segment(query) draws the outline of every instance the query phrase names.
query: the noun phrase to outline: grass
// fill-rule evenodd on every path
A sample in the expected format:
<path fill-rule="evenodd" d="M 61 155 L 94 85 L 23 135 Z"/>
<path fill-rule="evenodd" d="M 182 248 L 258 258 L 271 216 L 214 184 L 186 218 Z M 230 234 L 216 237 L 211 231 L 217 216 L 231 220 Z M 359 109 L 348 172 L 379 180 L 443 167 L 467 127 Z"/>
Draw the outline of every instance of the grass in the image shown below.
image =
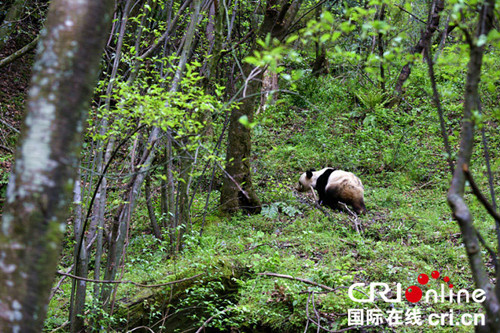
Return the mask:
<path fill-rule="evenodd" d="M 322 317 L 336 322 L 331 329 L 347 327 L 347 311 L 352 308 L 376 308 L 370 304 L 361 306 L 351 301 L 347 295 L 347 288 L 354 283 L 384 282 L 390 284 L 401 283 L 404 288 L 417 283 L 417 276 L 422 273 L 429 275 L 435 270 L 449 276 L 457 289 L 474 289 L 466 256 L 462 246 L 457 224 L 451 220 L 443 189 L 415 188 L 409 191 L 403 191 L 396 187 L 371 187 L 368 182 L 366 196 L 369 213 L 361 218 L 364 233 L 358 234 L 348 216 L 340 212 L 330 212 L 332 219 L 328 218 L 315 208 L 299 202 L 312 199 L 295 197 L 293 201 L 284 189 L 274 198 L 294 206 L 301 211 L 292 218 L 280 209 L 273 219 L 261 216 L 238 216 L 228 220 L 212 218 L 200 240 L 196 234 L 189 235 L 183 252 L 177 259 L 168 259 L 161 255 L 160 244 L 149 235 L 137 235 L 131 239 L 125 275 L 123 279 L 145 283 L 158 283 L 202 273 L 204 274 L 184 292 L 174 311 L 180 311 L 184 308 L 196 307 L 198 311 L 190 314 L 190 325 L 198 326 L 209 317 L 229 307 L 236 309 L 211 324 L 216 328 L 238 327 L 244 331 L 253 331 L 263 327 L 280 332 L 303 332 L 306 316 L 307 292 L 314 290 L 320 293 L 316 297 L 316 309 Z M 476 313 L 481 311 L 477 304 L 424 304 L 420 307 L 424 316 L 429 313 L 447 313 L 451 308 L 458 313 Z M 298 281 L 257 275 L 265 272 L 272 272 L 309 280 L 335 288 L 345 288 L 329 294 L 321 294 L 322 290 Z M 491 243 L 492 225 L 477 204 L 471 204 L 478 217 L 478 226 Z M 117 299 L 127 299 L 144 292 L 129 284 L 120 288 Z M 439 332 L 453 331 L 469 332 L 469 327 L 445 327 L 433 328 Z M 432 327 L 406 327 L 401 331 L 416 332 Z M 398 309 L 405 310 L 413 308 L 405 302 L 396 305 Z M 390 309 L 389 304 L 377 302 L 378 306 L 386 311 Z M 57 314 L 52 313 L 56 324 L 61 322 Z M 160 311 L 148 324 L 157 322 Z"/>

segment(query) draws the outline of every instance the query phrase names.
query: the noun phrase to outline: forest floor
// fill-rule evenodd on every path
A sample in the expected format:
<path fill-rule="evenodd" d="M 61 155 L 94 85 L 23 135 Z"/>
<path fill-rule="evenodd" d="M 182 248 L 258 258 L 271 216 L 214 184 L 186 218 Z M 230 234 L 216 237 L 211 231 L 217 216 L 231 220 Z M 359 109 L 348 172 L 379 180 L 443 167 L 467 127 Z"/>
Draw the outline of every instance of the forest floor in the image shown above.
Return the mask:
<path fill-rule="evenodd" d="M 395 327 L 397 332 L 419 332 L 432 330 L 439 332 L 471 332 L 473 327 L 459 324 L 458 320 L 465 314 L 482 313 L 480 305 L 470 300 L 461 304 L 449 301 L 446 285 L 445 301 L 410 303 L 405 300 L 405 288 L 416 285 L 425 293 L 431 289 L 440 292 L 443 281 L 430 278 L 433 271 L 449 277 L 455 291 L 464 289 L 472 293 L 475 288 L 457 224 L 451 217 L 445 198 L 446 188 L 430 188 L 429 184 L 422 183 L 409 190 L 401 190 L 394 186 L 374 186 L 365 178 L 367 214 L 358 218 L 362 230 L 357 233 L 353 218 L 343 212 L 335 212 L 326 208 L 327 216 L 315 207 L 311 196 L 293 193 L 285 198 L 266 204 L 263 214 L 258 216 L 239 216 L 227 219 L 212 215 L 208 217 L 201 239 L 199 233 L 201 220 L 196 223 L 192 234 L 186 236 L 184 249 L 178 257 L 172 258 L 165 252 L 166 245 L 156 239 L 138 223 L 130 241 L 123 279 L 145 284 L 157 284 L 202 274 L 190 283 L 171 288 L 141 288 L 131 285 L 121 285 L 117 297 L 118 310 L 113 321 L 120 332 L 144 324 L 157 332 L 161 326 L 168 332 L 196 329 L 211 316 L 216 316 L 209 326 L 218 331 L 225 331 L 232 326 L 242 332 L 303 332 L 309 317 L 332 330 L 347 328 L 349 309 L 363 309 L 367 316 L 368 310 L 382 310 L 386 318 L 391 310 L 410 311 L 417 309 L 421 312 L 424 326 L 417 326 L 403 323 Z M 391 299 L 397 297 L 397 283 L 402 284 L 402 303 L 386 303 L 378 297 L 375 303 L 355 303 L 348 297 L 348 288 L 355 283 L 376 283 L 387 283 L 392 291 L 388 294 Z M 49 313 L 49 327 L 56 327 L 64 322 L 70 284 L 66 283 L 52 301 Z M 477 227 L 487 239 L 494 234 L 494 225 L 468 195 L 477 217 Z M 446 322 L 435 327 L 426 322 L 431 314 L 448 315 L 451 310 L 456 315 L 453 324 Z M 431 280 L 425 287 L 418 282 L 420 274 L 426 274 Z M 358 298 L 365 299 L 369 293 L 369 287 L 356 287 L 367 294 L 356 294 Z M 392 331 L 386 325 L 372 330 L 379 333 L 384 326 L 387 331 Z M 128 318 L 127 324 L 118 324 L 121 318 Z M 316 325 L 309 323 L 310 331 L 316 331 Z M 493 268 L 489 262 L 490 275 L 493 282 Z M 334 292 L 312 284 L 333 288 Z M 147 219 L 145 215 L 136 217 L 143 221 Z M 165 308 L 167 302 L 173 306 Z"/>
<path fill-rule="evenodd" d="M 13 161 L 13 153 L 15 149 L 18 133 L 24 113 L 24 103 L 31 74 L 31 66 L 33 62 L 34 54 L 34 50 L 32 52 L 0 69 L 0 174 L 0 198 L 4 198 L 9 175 Z M 4 49 L 0 50 L 0 59 L 2 59 L 23 47 L 28 42 L 26 37 L 9 39 Z M 2 210 L 2 203 L 0 200 L 0 217 Z"/>

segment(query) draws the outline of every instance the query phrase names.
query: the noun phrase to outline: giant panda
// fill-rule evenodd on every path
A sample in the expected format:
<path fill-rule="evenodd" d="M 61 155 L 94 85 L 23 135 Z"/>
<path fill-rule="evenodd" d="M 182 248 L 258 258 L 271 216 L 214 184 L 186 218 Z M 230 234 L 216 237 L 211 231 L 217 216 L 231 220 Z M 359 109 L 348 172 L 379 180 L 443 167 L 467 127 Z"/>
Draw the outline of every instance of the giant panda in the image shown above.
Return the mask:
<path fill-rule="evenodd" d="M 319 193 L 319 203 L 330 207 L 334 209 L 340 208 L 338 203 L 341 202 L 351 206 L 358 215 L 366 212 L 366 208 L 364 202 L 364 188 L 360 179 L 352 173 L 332 168 L 325 168 L 318 171 L 311 169 L 301 175 L 299 180 L 298 191 L 303 192 L 314 189 Z"/>

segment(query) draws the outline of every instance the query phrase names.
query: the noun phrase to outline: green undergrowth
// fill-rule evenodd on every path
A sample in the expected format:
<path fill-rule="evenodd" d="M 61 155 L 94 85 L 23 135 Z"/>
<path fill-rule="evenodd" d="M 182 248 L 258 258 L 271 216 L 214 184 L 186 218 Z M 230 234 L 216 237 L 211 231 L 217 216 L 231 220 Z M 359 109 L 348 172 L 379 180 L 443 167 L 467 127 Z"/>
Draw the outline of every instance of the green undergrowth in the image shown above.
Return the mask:
<path fill-rule="evenodd" d="M 106 320 L 114 327 L 134 327 L 131 318 L 139 314 L 140 324 L 156 331 L 179 332 L 200 327 L 204 321 L 213 316 L 207 327 L 214 331 L 267 332 L 304 332 L 309 316 L 331 330 L 347 328 L 349 309 L 411 310 L 420 309 L 424 319 L 433 313 L 481 313 L 481 307 L 474 303 L 409 303 L 404 298 L 405 288 L 417 284 L 419 274 L 430 274 L 436 270 L 449 277 L 455 289 L 474 290 L 473 280 L 457 223 L 452 218 L 446 199 L 450 178 L 446 162 L 437 114 L 426 89 L 425 68 L 416 64 L 407 88 L 409 97 L 400 106 L 392 109 L 385 107 L 386 97 L 353 80 L 329 77 L 307 78 L 297 86 L 297 94 L 281 96 L 277 103 L 257 115 L 254 135 L 252 167 L 255 186 L 263 203 L 262 214 L 255 216 L 238 215 L 228 219 L 217 214 L 218 193 L 213 193 L 201 238 L 202 214 L 195 214 L 193 231 L 185 236 L 184 246 L 178 257 L 169 256 L 165 242 L 157 240 L 148 232 L 146 207 L 140 203 L 132 228 L 123 279 L 145 284 L 156 284 L 201 275 L 175 287 L 140 288 L 130 284 L 121 285 L 117 293 L 117 312 Z M 311 193 L 297 193 L 294 189 L 300 173 L 310 168 L 319 168 L 332 166 L 356 173 L 364 183 L 367 214 L 359 217 L 360 231 L 356 231 L 354 219 L 345 213 L 325 209 L 326 215 L 314 206 Z M 348 296 L 348 288 L 354 283 L 386 282 L 394 289 L 399 282 L 403 289 L 403 302 L 393 304 L 378 300 L 374 303 L 355 303 Z M 452 94 L 443 99 L 447 127 L 454 152 L 458 147 L 462 100 Z M 488 244 L 494 244 L 494 222 L 468 189 L 465 196 L 474 216 L 476 227 Z M 494 170 L 498 170 L 498 123 L 486 103 L 483 118 Z M 69 290 L 69 284 L 62 284 L 62 291 L 51 302 L 47 327 L 60 326 Z M 482 151 L 478 135 L 471 169 L 483 191 L 487 194 L 487 182 Z M 420 326 L 403 325 L 396 328 L 397 332 L 418 332 L 431 330 L 441 332 L 470 332 L 471 326 L 430 325 Z M 332 292 L 299 280 L 275 276 L 270 273 L 306 280 L 336 289 Z M 206 192 L 193 204 L 196 210 L 203 210 Z M 461 89 L 463 81 L 447 82 L 446 89 Z M 316 332 L 317 326 L 310 322 L 308 332 Z M 391 329 L 385 326 L 373 328 L 374 332 Z M 493 277 L 492 265 L 488 262 L 489 274 Z M 438 289 L 436 280 L 429 285 Z M 359 287 L 366 293 L 370 292 L 367 287 Z M 500 190 L 497 176 L 496 191 Z"/>
<path fill-rule="evenodd" d="M 315 290 L 315 308 L 326 328 L 339 329 L 347 327 L 347 311 L 358 308 L 390 310 L 391 305 L 382 301 L 361 305 L 348 299 L 347 288 L 354 283 L 384 282 L 395 288 L 395 283 L 401 283 L 403 289 L 416 284 L 418 275 L 424 273 L 430 276 L 434 269 L 450 277 L 457 289 L 474 289 L 466 256 L 462 246 L 457 224 L 452 220 L 441 190 L 416 188 L 406 193 L 393 188 L 368 188 L 367 195 L 369 213 L 359 219 L 363 232 L 357 233 L 352 220 L 346 213 L 329 211 L 330 218 L 307 203 L 299 203 L 311 198 L 295 197 L 295 203 L 282 191 L 282 204 L 273 214 L 270 209 L 265 212 L 267 216 L 237 216 L 227 220 L 211 218 L 200 239 L 197 232 L 187 235 L 182 253 L 177 258 L 169 258 L 163 250 L 162 243 L 150 235 L 136 235 L 131 239 L 124 279 L 146 284 L 157 284 L 202 274 L 181 287 L 139 288 L 133 285 L 123 285 L 118 289 L 117 304 L 121 307 L 110 320 L 115 327 L 122 327 L 136 315 L 137 307 L 125 308 L 139 302 L 142 323 L 160 330 L 159 322 L 167 309 L 171 314 L 180 313 L 186 322 L 181 330 L 199 327 L 207 318 L 226 310 L 208 325 L 223 332 L 232 327 L 247 331 L 302 332 L 306 324 L 306 311 L 309 293 Z M 458 313 L 477 313 L 481 311 L 476 304 L 444 304 L 419 304 L 423 315 L 431 313 L 448 313 L 451 308 Z M 493 241 L 493 224 L 472 197 L 467 195 L 477 219 L 477 225 L 489 242 Z M 266 275 L 261 273 L 273 273 L 308 280 L 337 290 L 325 294 L 323 289 L 300 281 Z M 470 327 L 440 327 L 437 331 L 470 331 Z M 418 332 L 427 327 L 399 327 L 398 331 Z M 292 217 L 283 207 L 293 204 L 298 209 Z M 414 307 L 405 301 L 395 307 L 403 311 Z M 58 317 L 54 298 L 51 309 L 54 320 Z M 162 325 L 168 332 L 172 326 L 168 320 Z M 171 308 L 165 306 L 166 300 L 171 300 Z M 317 330 L 312 324 L 310 332 Z M 67 284 L 62 290 L 69 291 Z"/>

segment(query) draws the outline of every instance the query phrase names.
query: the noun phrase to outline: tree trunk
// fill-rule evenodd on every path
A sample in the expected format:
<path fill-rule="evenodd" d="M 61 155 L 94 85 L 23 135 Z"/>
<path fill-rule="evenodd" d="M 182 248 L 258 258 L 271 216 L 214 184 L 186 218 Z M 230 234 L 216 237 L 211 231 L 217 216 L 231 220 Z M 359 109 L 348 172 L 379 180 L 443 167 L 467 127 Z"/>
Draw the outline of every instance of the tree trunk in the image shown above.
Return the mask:
<path fill-rule="evenodd" d="M 226 157 L 226 171 L 233 179 L 226 176 L 221 191 L 221 207 L 222 211 L 232 214 L 241 209 L 251 213 L 259 213 L 261 209 L 261 204 L 259 199 L 253 188 L 250 169 L 251 147 L 251 131 L 238 121 L 241 117 L 247 116 L 249 122 L 253 122 L 254 110 L 256 105 L 254 96 L 260 92 L 260 80 L 256 79 L 249 82 L 246 89 L 248 97 L 243 99 L 242 103 L 239 108 L 235 108 L 231 113 L 228 131 L 228 145 Z M 251 72 L 252 66 L 246 63 L 243 68 L 247 75 Z"/>
<path fill-rule="evenodd" d="M 256 97 L 260 92 L 262 77 L 262 73 L 245 83 L 246 93 L 239 108 L 235 108 L 231 113 L 228 131 L 228 144 L 226 158 L 226 176 L 221 191 L 221 211 L 231 214 L 241 209 L 251 213 L 259 213 L 261 209 L 261 203 L 253 188 L 250 169 L 251 151 L 251 130 L 240 123 L 240 118 L 246 116 L 249 122 L 253 122 L 254 112 L 256 105 Z M 285 37 L 288 28 L 299 9 L 301 1 L 277 0 L 268 0 L 264 19 L 259 28 L 258 38 L 263 38 L 270 33 L 272 37 L 281 40 Z M 254 69 L 248 63 L 243 66 L 243 73 L 247 78 Z"/>
<path fill-rule="evenodd" d="M 0 331 L 42 332 L 49 293 L 58 261 L 60 244 L 68 216 L 81 146 L 82 133 L 105 39 L 112 8 L 113 1 L 84 1 L 54 0 L 51 5 L 37 60 L 33 68 L 33 76 L 27 102 L 27 113 L 16 156 L 16 163 L 9 182 L 0 235 L 2 262 L 0 269 Z"/>
<path fill-rule="evenodd" d="M 257 114 L 261 111 L 265 111 L 268 105 L 274 105 L 278 98 L 279 83 L 278 78 L 279 80 L 279 74 L 271 71 L 267 68 L 263 75 L 260 103 Z"/>
<path fill-rule="evenodd" d="M 170 240 L 170 245 L 174 244 L 175 224 L 175 184 L 173 171 L 173 150 L 172 148 L 173 144 L 172 131 L 169 127 L 167 130 L 166 156 L 167 160 L 166 180 L 167 206 L 168 228 Z"/>
<path fill-rule="evenodd" d="M 433 0 L 432 4 L 433 8 L 429 17 L 426 29 L 422 36 L 413 49 L 411 54 L 418 54 L 422 52 L 431 39 L 433 34 L 437 29 L 439 27 L 440 15 L 444 8 L 444 0 Z M 404 65 L 401 71 L 397 83 L 396 81 L 395 90 L 399 96 L 401 95 L 404 82 L 407 80 L 411 72 L 411 67 L 412 63 L 411 62 Z"/>
<path fill-rule="evenodd" d="M 464 199 L 465 183 L 466 178 L 465 173 L 468 169 L 472 155 L 474 140 L 474 125 L 473 111 L 480 108 L 479 85 L 485 45 L 478 46 L 476 43 L 480 36 L 487 36 L 492 26 L 495 0 L 488 0 L 482 5 L 477 26 L 477 31 L 475 39 L 465 30 L 466 38 L 470 48 L 470 57 L 466 79 L 464 109 L 460 145 L 457 161 L 447 198 L 453 214 L 460 227 L 464 244 L 476 287 L 482 289 L 486 292 L 486 299 L 482 304 L 486 313 L 486 324 L 487 328 L 482 331 L 495 332 L 500 332 L 500 324 L 498 320 L 500 313 L 500 304 L 499 300 L 500 288 L 497 283 L 496 290 L 491 284 L 482 259 L 479 241 L 471 213 Z"/>
<path fill-rule="evenodd" d="M 191 170 L 195 162 L 189 151 L 189 147 L 190 143 L 188 138 L 180 139 L 181 146 L 178 147 L 179 153 L 179 164 L 180 168 L 179 173 L 179 190 L 177 194 L 178 202 L 178 208 L 176 216 L 175 244 L 173 244 L 173 248 L 175 248 L 175 252 L 178 253 L 182 244 L 182 237 L 186 231 L 190 231 L 191 227 L 189 200 L 189 187 Z"/>
<path fill-rule="evenodd" d="M 85 239 L 83 235 L 82 205 L 81 204 L 82 196 L 80 184 L 81 184 L 81 178 L 79 174 L 75 182 L 74 195 L 75 210 L 74 215 L 74 233 L 75 243 L 78 245 L 81 239 L 81 251 L 76 245 L 74 249 L 74 257 L 79 259 L 77 262 L 75 259 L 75 275 L 86 278 L 88 273 L 88 262 Z M 72 289 L 70 305 L 70 332 L 82 332 L 84 328 L 84 317 L 83 319 L 85 305 L 86 287 L 87 283 L 84 281 L 80 281 L 72 280 Z"/>

